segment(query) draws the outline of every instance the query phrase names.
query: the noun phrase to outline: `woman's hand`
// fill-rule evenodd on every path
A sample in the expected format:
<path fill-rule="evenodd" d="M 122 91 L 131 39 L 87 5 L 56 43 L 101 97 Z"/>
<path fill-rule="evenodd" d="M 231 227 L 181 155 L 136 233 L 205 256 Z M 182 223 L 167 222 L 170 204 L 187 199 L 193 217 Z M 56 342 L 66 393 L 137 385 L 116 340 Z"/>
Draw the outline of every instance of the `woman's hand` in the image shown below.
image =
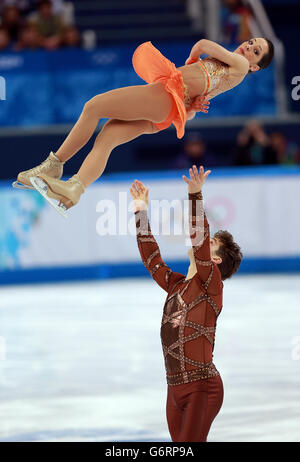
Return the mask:
<path fill-rule="evenodd" d="M 216 59 L 226 64 L 227 64 L 235 70 L 241 73 L 241 77 L 247 75 L 249 68 L 249 61 L 243 56 L 237 53 L 228 51 L 228 50 L 216 43 L 210 40 L 202 39 L 193 46 L 188 59 L 186 62 L 186 65 L 195 62 L 192 57 L 198 56 L 199 57 L 204 54 Z"/>
<path fill-rule="evenodd" d="M 149 191 L 145 186 L 143 183 L 138 180 L 135 180 L 132 184 L 130 190 L 131 195 L 134 201 L 134 212 L 138 212 L 142 210 L 147 210 L 149 201 L 148 196 Z"/>
<path fill-rule="evenodd" d="M 205 172 L 203 166 L 200 166 L 199 173 L 197 168 L 194 164 L 193 166 L 194 167 L 189 169 L 190 179 L 188 178 L 184 175 L 183 176 L 184 181 L 188 184 L 188 191 L 190 194 L 194 194 L 200 192 L 202 189 L 202 187 L 205 182 L 207 177 L 211 172 L 212 171 L 208 170 Z"/>
<path fill-rule="evenodd" d="M 189 65 L 194 63 L 198 61 L 199 58 L 192 57 L 188 56 L 190 57 L 186 60 L 185 65 Z"/>
<path fill-rule="evenodd" d="M 210 103 L 206 98 L 205 96 L 197 96 L 192 100 L 192 104 L 191 105 L 188 109 L 188 111 L 192 111 L 199 112 L 208 113 Z"/>

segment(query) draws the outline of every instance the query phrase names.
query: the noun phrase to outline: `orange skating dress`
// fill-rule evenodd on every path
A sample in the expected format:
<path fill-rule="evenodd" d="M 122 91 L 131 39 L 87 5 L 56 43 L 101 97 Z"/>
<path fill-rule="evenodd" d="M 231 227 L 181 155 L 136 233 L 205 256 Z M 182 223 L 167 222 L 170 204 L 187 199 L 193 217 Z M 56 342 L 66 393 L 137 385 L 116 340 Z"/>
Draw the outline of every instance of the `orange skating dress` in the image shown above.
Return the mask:
<path fill-rule="evenodd" d="M 154 124 L 159 130 L 163 130 L 167 128 L 172 124 L 175 126 L 178 138 L 183 138 L 187 119 L 187 113 L 186 108 L 192 103 L 188 93 L 188 87 L 184 82 L 181 73 L 172 62 L 162 55 L 149 41 L 141 44 L 135 51 L 132 58 L 133 66 L 137 74 L 147 83 L 160 82 L 164 83 L 165 89 L 173 96 L 173 105 L 171 111 L 166 120 L 161 123 Z M 229 84 L 225 86 L 225 90 L 230 89 L 228 67 L 227 65 L 213 58 L 208 57 L 202 60 L 196 59 L 193 61 L 199 63 L 200 68 L 204 74 L 205 83 L 205 90 L 202 96 L 206 96 L 208 100 L 224 91 L 220 86 L 227 79 Z"/>
<path fill-rule="evenodd" d="M 185 104 L 190 102 L 187 86 L 183 82 L 182 74 L 171 61 L 166 58 L 153 46 L 151 42 L 144 42 L 135 51 L 132 58 L 133 66 L 137 74 L 147 83 L 160 82 L 164 83 L 165 89 L 173 96 L 173 105 L 170 113 L 165 121 L 154 125 L 160 130 L 166 129 L 173 123 L 176 129 L 178 138 L 184 137 L 185 126 L 187 119 L 187 114 Z"/>

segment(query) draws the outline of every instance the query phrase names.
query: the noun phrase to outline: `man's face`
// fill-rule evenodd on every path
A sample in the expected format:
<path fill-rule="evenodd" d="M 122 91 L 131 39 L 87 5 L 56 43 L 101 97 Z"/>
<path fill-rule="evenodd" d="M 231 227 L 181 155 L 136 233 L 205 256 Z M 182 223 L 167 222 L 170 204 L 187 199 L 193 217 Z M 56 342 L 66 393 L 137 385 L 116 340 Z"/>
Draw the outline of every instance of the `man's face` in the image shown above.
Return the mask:
<path fill-rule="evenodd" d="M 42 4 L 39 9 L 41 16 L 45 18 L 50 18 L 52 15 L 52 7 L 51 3 L 44 3 L 46 4 Z"/>
<path fill-rule="evenodd" d="M 8 23 L 15 23 L 19 21 L 20 17 L 20 13 L 17 7 L 13 6 L 7 8 L 5 14 L 5 18 Z"/>
<path fill-rule="evenodd" d="M 214 237 L 210 238 L 210 248 L 211 258 L 214 262 L 218 264 L 222 262 L 222 260 L 217 254 L 217 252 L 222 244 L 220 240 L 218 238 Z M 193 250 L 191 247 L 188 252 L 188 254 L 190 262 L 191 265 L 195 265 L 195 262 Z"/>
<path fill-rule="evenodd" d="M 218 238 L 214 237 L 213 237 L 211 238 L 210 239 L 210 250 L 212 259 L 217 259 L 221 258 L 217 255 L 217 253 L 219 249 L 222 244 L 220 240 Z"/>

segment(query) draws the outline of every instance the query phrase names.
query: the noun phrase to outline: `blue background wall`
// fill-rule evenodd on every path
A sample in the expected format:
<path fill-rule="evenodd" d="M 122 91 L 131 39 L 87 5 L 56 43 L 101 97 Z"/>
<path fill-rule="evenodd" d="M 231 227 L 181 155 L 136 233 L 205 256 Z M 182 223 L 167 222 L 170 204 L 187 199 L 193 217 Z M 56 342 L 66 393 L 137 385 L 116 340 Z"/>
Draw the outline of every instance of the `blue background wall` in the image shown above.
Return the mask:
<path fill-rule="evenodd" d="M 85 102 L 95 95 L 115 88 L 144 83 L 133 71 L 131 61 L 135 46 L 112 47 L 100 48 L 93 51 L 77 50 L 62 50 L 54 52 L 38 51 L 40 52 L 5 53 L 0 55 L 0 73 L 6 80 L 7 100 L 0 102 L 0 126 L 38 126 L 42 125 L 72 123 L 76 121 L 79 116 Z M 276 104 L 274 98 L 274 70 L 271 66 L 260 74 L 248 76 L 244 82 L 234 89 L 234 94 L 230 91 L 220 96 L 212 104 L 213 108 L 207 117 L 237 115 L 272 115 L 276 113 Z M 157 45 L 162 53 L 175 63 L 177 67 L 183 65 L 194 42 Z"/>

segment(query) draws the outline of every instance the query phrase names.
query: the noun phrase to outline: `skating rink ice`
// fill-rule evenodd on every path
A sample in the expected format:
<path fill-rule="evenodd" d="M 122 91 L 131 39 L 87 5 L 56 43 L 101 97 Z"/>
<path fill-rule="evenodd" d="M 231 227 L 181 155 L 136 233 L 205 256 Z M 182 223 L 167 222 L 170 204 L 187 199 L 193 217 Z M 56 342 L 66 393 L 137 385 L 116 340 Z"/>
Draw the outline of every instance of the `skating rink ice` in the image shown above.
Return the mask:
<path fill-rule="evenodd" d="M 0 287 L 0 332 L 2 347 L 0 366 L 0 441 L 170 441 L 165 416 L 166 384 L 160 340 L 160 324 L 165 294 L 151 278 L 113 280 L 101 282 Z M 208 441 L 250 441 L 300 441 L 300 275 L 257 276 L 238 276 L 225 283 L 223 311 L 218 319 L 214 361 L 221 374 L 224 385 L 224 404 L 211 429 Z"/>

